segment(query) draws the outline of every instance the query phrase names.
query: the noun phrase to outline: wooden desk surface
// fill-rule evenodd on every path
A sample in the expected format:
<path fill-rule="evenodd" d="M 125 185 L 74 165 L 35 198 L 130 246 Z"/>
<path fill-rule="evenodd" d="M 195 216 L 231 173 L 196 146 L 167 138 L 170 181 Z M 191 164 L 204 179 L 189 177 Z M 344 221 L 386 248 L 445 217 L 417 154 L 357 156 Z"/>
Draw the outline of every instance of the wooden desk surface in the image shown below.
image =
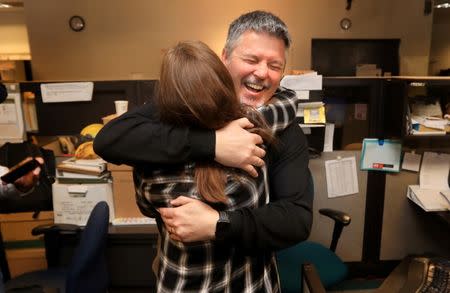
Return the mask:
<path fill-rule="evenodd" d="M 390 293 L 399 292 L 405 284 L 407 277 L 408 273 L 409 265 L 411 261 L 411 258 L 407 257 L 395 268 L 383 282 L 381 286 L 374 293 Z"/>
<path fill-rule="evenodd" d="M 109 235 L 124 235 L 131 234 L 136 235 L 140 234 L 145 235 L 157 236 L 159 232 L 156 224 L 131 225 L 116 225 L 116 226 L 111 224 L 108 231 Z"/>

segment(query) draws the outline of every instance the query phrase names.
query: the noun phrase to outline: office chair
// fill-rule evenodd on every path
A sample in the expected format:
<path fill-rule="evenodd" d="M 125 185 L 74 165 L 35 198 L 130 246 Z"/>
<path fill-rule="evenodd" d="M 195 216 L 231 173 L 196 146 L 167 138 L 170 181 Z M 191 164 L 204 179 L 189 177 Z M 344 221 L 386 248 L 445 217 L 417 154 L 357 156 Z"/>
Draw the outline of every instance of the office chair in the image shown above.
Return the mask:
<path fill-rule="evenodd" d="M 344 226 L 350 224 L 351 220 L 350 216 L 340 211 L 329 209 L 320 209 L 319 213 L 328 217 L 334 220 L 334 226 L 332 240 L 329 248 L 315 242 L 309 241 L 305 241 L 283 250 L 277 252 L 277 262 L 282 292 L 302 292 L 302 284 L 304 277 L 301 269 L 314 270 L 310 268 L 315 266 L 322 284 L 325 289 L 329 288 L 344 280 L 348 273 L 348 268 L 335 253 L 336 247 Z M 310 174 L 308 185 L 307 192 L 314 192 L 314 182 Z"/>
<path fill-rule="evenodd" d="M 67 268 L 63 268 L 55 266 L 57 262 L 51 252 L 51 246 L 46 246 L 46 252 L 49 268 L 45 270 L 29 272 L 8 281 L 5 285 L 6 292 L 47 292 L 50 288 L 58 292 L 75 293 L 96 292 L 94 293 L 106 292 L 109 284 L 106 259 L 106 242 L 108 233 L 109 221 L 109 208 L 107 203 L 103 201 L 96 204 L 90 215 L 84 230 L 75 225 L 43 225 L 36 227 L 32 230 L 32 235 L 37 235 L 44 234 L 44 240 L 46 244 L 59 245 L 55 241 L 59 233 L 81 233 L 80 241 L 74 252 L 70 266 Z"/>

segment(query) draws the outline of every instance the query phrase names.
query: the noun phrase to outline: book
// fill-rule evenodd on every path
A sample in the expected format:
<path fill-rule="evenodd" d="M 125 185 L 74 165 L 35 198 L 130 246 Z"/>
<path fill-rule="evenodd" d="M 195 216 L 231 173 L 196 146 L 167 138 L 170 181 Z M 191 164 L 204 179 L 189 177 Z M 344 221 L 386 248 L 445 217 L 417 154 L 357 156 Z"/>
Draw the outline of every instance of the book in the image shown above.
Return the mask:
<path fill-rule="evenodd" d="M 60 162 L 63 164 L 71 165 L 76 166 L 84 166 L 95 167 L 102 171 L 104 171 L 106 168 L 106 161 L 105 161 L 102 159 L 81 159 L 71 158 Z"/>
<path fill-rule="evenodd" d="M 100 170 L 94 166 L 76 166 L 62 163 L 57 165 L 57 170 L 62 171 L 73 173 L 86 174 L 95 175 L 99 176 L 105 171 Z"/>
<path fill-rule="evenodd" d="M 65 160 L 56 166 L 58 170 L 67 172 L 71 173 L 86 174 L 99 176 L 106 171 L 106 162 L 101 159 L 95 159 L 91 160 L 70 158 L 72 159 Z"/>
<path fill-rule="evenodd" d="M 63 184 L 85 184 L 102 183 L 106 183 L 110 182 L 111 177 L 110 179 L 109 173 L 104 176 L 89 178 L 74 178 L 62 177 L 58 177 L 58 183 Z"/>

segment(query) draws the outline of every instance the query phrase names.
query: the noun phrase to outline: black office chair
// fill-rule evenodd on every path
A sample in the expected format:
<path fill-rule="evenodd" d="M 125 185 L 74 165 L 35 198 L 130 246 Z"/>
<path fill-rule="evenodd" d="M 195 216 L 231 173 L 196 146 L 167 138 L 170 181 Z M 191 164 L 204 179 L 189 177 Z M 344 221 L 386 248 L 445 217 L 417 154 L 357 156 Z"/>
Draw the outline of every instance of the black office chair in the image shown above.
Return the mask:
<path fill-rule="evenodd" d="M 277 261 L 282 291 L 284 293 L 297 292 L 302 292 L 302 283 L 305 277 L 310 277 L 314 280 L 313 284 L 317 284 L 317 279 L 314 268 L 316 269 L 322 286 L 327 289 L 341 282 L 347 277 L 348 269 L 346 265 L 335 253 L 336 247 L 344 226 L 350 225 L 351 220 L 350 216 L 343 212 L 330 209 L 320 209 L 319 213 L 328 217 L 334 220 L 334 227 L 332 241 L 329 248 L 315 242 L 309 241 L 305 241 L 297 244 L 289 248 L 277 252 Z M 310 175 L 307 192 L 314 192 L 314 185 L 312 177 Z M 308 272 L 308 276 L 301 274 L 304 269 Z"/>
<path fill-rule="evenodd" d="M 58 292 L 75 293 L 94 293 L 107 292 L 108 282 L 109 284 L 106 259 L 106 242 L 108 233 L 109 219 L 109 207 L 105 201 L 96 204 L 90 215 L 84 230 L 75 225 L 42 225 L 33 229 L 32 234 L 37 235 L 44 234 L 44 240 L 46 244 L 57 245 L 57 234 L 62 233 L 81 233 L 81 238 L 79 243 L 74 252 L 70 266 L 67 268 L 56 267 L 51 251 L 46 251 L 49 269 L 45 270 L 26 273 L 7 282 L 5 285 L 6 292 L 46 292 L 51 289 Z M 47 250 L 52 247 L 46 246 Z"/>

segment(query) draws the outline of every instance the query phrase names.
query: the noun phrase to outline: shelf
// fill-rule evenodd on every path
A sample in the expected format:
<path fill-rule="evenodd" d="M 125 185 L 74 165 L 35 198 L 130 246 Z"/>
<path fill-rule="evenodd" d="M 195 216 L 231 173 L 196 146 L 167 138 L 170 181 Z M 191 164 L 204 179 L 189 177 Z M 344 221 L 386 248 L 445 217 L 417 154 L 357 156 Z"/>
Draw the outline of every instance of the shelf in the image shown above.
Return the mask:
<path fill-rule="evenodd" d="M 404 138 L 405 141 L 415 141 L 427 139 L 432 140 L 438 141 L 443 140 L 443 141 L 448 140 L 450 140 L 450 134 L 445 134 L 447 135 L 405 135 Z"/>
<path fill-rule="evenodd" d="M 441 149 L 446 149 L 450 147 L 450 134 L 445 135 L 431 135 L 427 136 L 421 135 L 408 135 L 403 137 L 403 145 L 407 147 L 417 148 L 424 149 L 432 150 Z"/>

